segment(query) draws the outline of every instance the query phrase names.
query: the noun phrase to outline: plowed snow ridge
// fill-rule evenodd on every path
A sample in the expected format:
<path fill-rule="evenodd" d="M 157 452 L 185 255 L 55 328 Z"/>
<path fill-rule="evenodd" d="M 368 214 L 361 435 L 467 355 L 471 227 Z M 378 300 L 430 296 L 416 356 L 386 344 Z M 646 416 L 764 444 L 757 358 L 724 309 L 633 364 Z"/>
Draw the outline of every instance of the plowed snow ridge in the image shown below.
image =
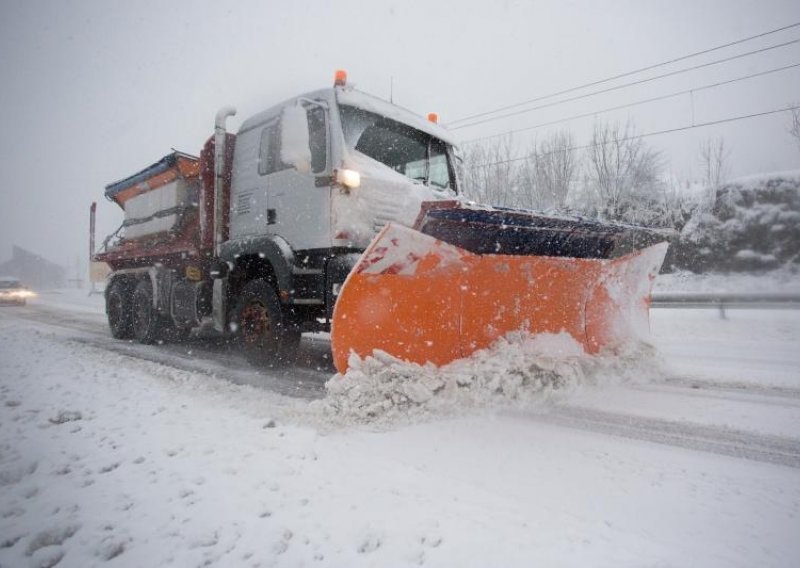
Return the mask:
<path fill-rule="evenodd" d="M 498 404 L 531 405 L 583 385 L 606 384 L 634 381 L 648 381 L 663 375 L 662 367 L 650 345 L 640 343 L 623 346 L 611 353 L 592 356 L 585 353 L 579 343 L 566 333 L 532 335 L 524 333 L 512 333 L 496 342 L 490 348 L 476 352 L 472 356 L 441 367 L 403 362 L 383 352 L 377 352 L 363 360 L 355 355 L 351 356 L 348 371 L 343 375 L 337 375 L 326 383 L 328 397 L 315 403 L 326 415 L 345 421 L 368 422 L 388 422 L 434 413 L 438 415 L 454 413 L 460 409 Z"/>

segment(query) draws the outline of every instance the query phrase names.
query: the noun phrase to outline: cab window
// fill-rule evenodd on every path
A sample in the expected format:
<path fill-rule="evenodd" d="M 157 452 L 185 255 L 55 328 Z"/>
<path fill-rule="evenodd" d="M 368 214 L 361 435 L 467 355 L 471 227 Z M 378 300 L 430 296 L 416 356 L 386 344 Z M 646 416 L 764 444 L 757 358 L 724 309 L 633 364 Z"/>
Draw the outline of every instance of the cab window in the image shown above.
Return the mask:
<path fill-rule="evenodd" d="M 328 144 L 327 135 L 326 114 L 324 108 L 313 106 L 307 109 L 309 137 L 309 143 L 311 154 L 311 168 L 313 173 L 321 173 L 327 170 L 327 152 Z"/>
<path fill-rule="evenodd" d="M 260 141 L 258 171 L 260 175 L 268 175 L 288 168 L 289 166 L 283 163 L 280 158 L 280 130 L 278 121 L 273 121 L 265 126 L 262 130 Z"/>

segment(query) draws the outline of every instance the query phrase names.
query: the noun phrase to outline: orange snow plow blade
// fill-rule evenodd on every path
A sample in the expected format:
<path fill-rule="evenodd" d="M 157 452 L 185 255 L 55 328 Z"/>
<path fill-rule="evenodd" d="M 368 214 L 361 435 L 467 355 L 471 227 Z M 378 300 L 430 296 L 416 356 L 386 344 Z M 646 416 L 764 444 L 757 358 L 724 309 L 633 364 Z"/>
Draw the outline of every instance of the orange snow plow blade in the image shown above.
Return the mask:
<path fill-rule="evenodd" d="M 552 234 L 536 246 L 536 236 L 518 227 L 514 229 L 482 212 L 477 215 L 479 227 L 474 224 L 474 212 L 470 221 L 436 218 L 421 230 L 446 237 L 449 242 L 420 231 L 388 224 L 369 246 L 343 286 L 335 308 L 331 338 L 336 369 L 345 372 L 351 352 L 363 358 L 377 349 L 408 362 L 442 365 L 486 347 L 509 332 L 550 333 L 567 332 L 591 353 L 640 335 L 648 327 L 648 304 L 651 285 L 666 252 L 666 243 L 651 243 L 652 238 L 638 240 L 646 246 L 612 258 L 586 258 L 540 255 L 535 247 L 555 247 Z M 571 240 L 558 244 L 560 252 L 579 254 L 584 243 L 577 243 L 574 225 L 569 225 Z M 584 230 L 579 237 L 591 243 L 591 255 L 613 257 L 613 250 L 597 251 L 598 236 Z M 492 248 L 496 253 L 470 251 Z M 588 223 L 591 229 L 604 226 Z M 456 246 L 453 241 L 472 249 Z"/>

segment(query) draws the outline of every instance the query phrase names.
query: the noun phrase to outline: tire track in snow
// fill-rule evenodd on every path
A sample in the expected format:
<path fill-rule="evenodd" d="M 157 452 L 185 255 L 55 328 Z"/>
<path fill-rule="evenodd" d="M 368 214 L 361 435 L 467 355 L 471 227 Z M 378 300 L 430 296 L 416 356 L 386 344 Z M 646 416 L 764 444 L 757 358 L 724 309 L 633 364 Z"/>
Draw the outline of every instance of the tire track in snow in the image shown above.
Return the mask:
<path fill-rule="evenodd" d="M 246 361 L 239 362 L 235 367 L 224 364 L 237 358 L 229 356 L 223 359 L 207 357 L 211 352 L 204 350 L 202 345 L 193 350 L 191 355 L 175 351 L 164 345 L 144 345 L 114 340 L 101 341 L 95 338 L 77 337 L 70 337 L 69 340 L 122 355 L 194 373 L 200 373 L 240 385 L 248 385 L 295 398 L 317 399 L 323 397 L 325 393 L 324 384 L 333 374 L 295 366 L 270 369 L 258 369 L 250 367 Z M 200 349 L 200 357 L 194 354 Z"/>
<path fill-rule="evenodd" d="M 800 388 L 775 385 L 763 385 L 741 380 L 714 380 L 677 376 L 668 378 L 662 384 L 675 388 L 692 389 L 693 392 L 714 391 L 733 393 L 744 397 L 750 395 L 760 395 L 786 399 L 794 399 L 800 402 Z"/>
<path fill-rule="evenodd" d="M 226 343 L 209 339 L 195 338 L 179 343 L 166 343 L 158 345 L 143 345 L 132 341 L 118 340 L 110 337 L 104 317 L 43 306 L 31 306 L 32 309 L 21 310 L 9 315 L 34 324 L 58 330 L 58 335 L 63 339 L 118 354 L 191 372 L 200 373 L 240 385 L 248 385 L 291 397 L 311 399 L 322 398 L 325 393 L 324 383 L 335 373 L 330 357 L 326 355 L 330 343 L 305 337 L 301 343 L 297 364 L 273 369 L 258 369 L 251 366 L 237 350 Z"/>
<path fill-rule="evenodd" d="M 600 433 L 717 454 L 796 468 L 800 469 L 800 440 L 726 428 L 613 413 L 580 407 L 560 406 L 547 413 L 539 414 L 523 414 L 526 418 L 558 426 Z"/>

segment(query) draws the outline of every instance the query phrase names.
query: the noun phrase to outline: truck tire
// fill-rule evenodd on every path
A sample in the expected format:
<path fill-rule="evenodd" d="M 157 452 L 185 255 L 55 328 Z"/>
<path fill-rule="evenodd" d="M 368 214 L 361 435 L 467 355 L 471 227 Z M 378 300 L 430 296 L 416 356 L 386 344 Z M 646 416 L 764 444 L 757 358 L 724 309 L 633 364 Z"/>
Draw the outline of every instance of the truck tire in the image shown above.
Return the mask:
<path fill-rule="evenodd" d="M 265 280 L 257 279 L 247 283 L 242 290 L 234 310 L 233 318 L 234 328 L 241 343 L 245 356 L 251 364 L 261 367 L 268 367 L 284 365 L 294 361 L 296 351 L 302 334 L 292 323 L 289 317 L 282 309 L 275 291 Z"/>
<path fill-rule="evenodd" d="M 118 279 L 111 284 L 106 296 L 106 309 L 110 331 L 112 336 L 116 339 L 129 339 L 133 336 L 132 325 L 131 299 L 124 286 Z"/>
<path fill-rule="evenodd" d="M 153 295 L 152 286 L 149 280 L 143 280 L 137 284 L 134 290 L 132 300 L 132 329 L 133 337 L 142 344 L 150 344 L 154 343 L 162 338 L 163 326 L 162 319 L 153 306 Z"/>

